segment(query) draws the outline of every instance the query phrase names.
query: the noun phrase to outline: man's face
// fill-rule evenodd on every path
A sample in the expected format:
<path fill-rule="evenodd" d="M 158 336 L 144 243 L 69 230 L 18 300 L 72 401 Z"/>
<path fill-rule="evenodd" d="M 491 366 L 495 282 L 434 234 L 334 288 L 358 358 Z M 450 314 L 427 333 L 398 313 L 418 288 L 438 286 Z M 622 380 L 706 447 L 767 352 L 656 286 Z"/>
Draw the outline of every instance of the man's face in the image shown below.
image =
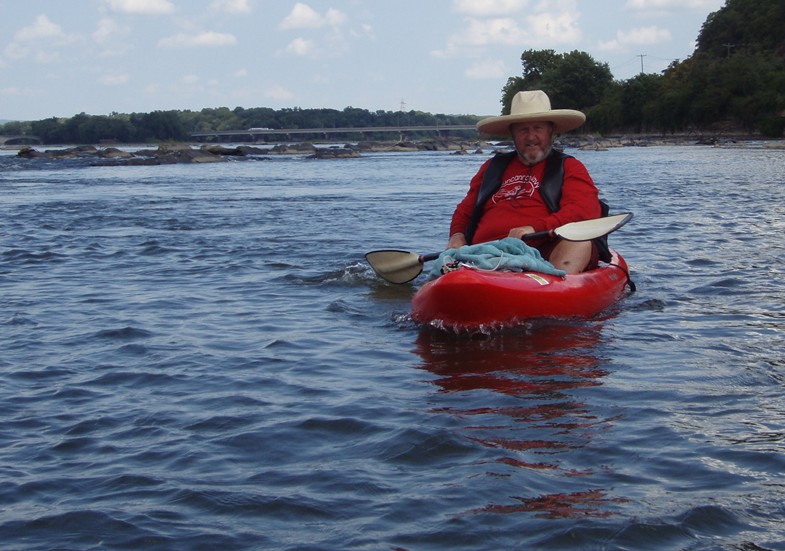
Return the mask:
<path fill-rule="evenodd" d="M 551 122 L 532 122 L 518 123 L 511 125 L 510 129 L 518 154 L 524 162 L 531 164 L 535 164 L 545 159 L 550 152 L 552 143 L 553 127 Z"/>

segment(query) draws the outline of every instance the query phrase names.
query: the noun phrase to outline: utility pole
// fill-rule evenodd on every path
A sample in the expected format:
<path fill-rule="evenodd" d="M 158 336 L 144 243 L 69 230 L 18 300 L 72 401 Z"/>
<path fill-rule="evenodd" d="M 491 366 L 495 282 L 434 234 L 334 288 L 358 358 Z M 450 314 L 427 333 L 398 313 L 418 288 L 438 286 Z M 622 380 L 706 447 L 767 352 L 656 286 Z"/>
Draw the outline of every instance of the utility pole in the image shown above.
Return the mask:
<path fill-rule="evenodd" d="M 734 44 L 726 43 L 722 45 L 725 47 L 726 47 L 726 57 L 729 57 L 731 49 L 735 47 L 735 45 Z"/>
<path fill-rule="evenodd" d="M 401 115 L 404 114 L 404 109 L 405 111 L 406 104 L 403 98 L 402 97 L 400 104 L 400 108 L 398 116 L 398 126 L 401 127 L 403 122 L 401 119 Z M 401 137 L 400 141 L 403 141 L 403 136 L 401 133 Z"/>
<path fill-rule="evenodd" d="M 636 57 L 640 57 L 641 59 L 641 74 L 645 73 L 644 72 L 643 58 L 646 57 L 646 54 L 640 54 Z"/>

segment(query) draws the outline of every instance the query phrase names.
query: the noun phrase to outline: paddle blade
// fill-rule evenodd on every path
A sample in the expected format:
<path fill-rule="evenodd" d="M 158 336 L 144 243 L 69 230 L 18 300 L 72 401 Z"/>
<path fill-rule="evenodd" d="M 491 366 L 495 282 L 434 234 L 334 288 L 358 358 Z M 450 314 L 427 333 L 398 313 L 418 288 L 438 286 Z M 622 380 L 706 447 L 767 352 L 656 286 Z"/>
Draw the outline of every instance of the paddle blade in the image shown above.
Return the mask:
<path fill-rule="evenodd" d="M 570 241 L 587 241 L 601 237 L 610 233 L 618 229 L 628 222 L 634 215 L 630 212 L 601 218 L 570 223 L 562 226 L 553 231 L 555 234 L 564 239 Z"/>
<path fill-rule="evenodd" d="M 379 250 L 366 253 L 365 258 L 376 273 L 385 280 L 392 283 L 401 284 L 411 281 L 417 277 L 423 270 L 423 262 L 419 254 L 411 252 L 396 250 Z"/>

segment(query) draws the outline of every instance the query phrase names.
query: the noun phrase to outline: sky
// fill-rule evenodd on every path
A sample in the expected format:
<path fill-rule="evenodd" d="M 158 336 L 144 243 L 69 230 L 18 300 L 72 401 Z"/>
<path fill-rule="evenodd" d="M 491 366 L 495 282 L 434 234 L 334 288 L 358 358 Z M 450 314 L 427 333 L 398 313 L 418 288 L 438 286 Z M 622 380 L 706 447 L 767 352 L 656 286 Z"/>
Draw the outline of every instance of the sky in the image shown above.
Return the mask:
<path fill-rule="evenodd" d="M 598 62 L 608 63 L 615 78 L 623 81 L 641 72 L 660 73 L 674 60 L 683 60 L 693 54 L 696 39 L 707 16 L 725 5 L 723 0 L 149 0 L 0 0 L 0 120 L 37 120 L 85 113 L 93 115 L 225 107 L 316 108 L 419 111 L 448 114 L 499 115 L 501 91 L 510 76 L 522 76 L 521 55 L 525 50 L 585 51 Z"/>

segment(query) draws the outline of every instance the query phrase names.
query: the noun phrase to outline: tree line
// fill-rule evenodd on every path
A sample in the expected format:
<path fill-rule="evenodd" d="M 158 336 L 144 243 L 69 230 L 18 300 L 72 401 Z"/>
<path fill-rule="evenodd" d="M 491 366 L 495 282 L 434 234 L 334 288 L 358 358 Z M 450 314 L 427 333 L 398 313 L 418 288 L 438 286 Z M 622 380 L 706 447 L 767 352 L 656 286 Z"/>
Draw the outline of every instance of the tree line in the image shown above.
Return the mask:
<path fill-rule="evenodd" d="M 596 62 L 589 54 L 580 51 L 558 54 L 553 50 L 527 50 L 521 55 L 522 75 L 509 78 L 502 91 L 502 113 L 509 113 L 512 96 L 519 90 L 542 89 L 548 93 L 554 108 L 572 108 L 584 111 L 588 117 L 584 131 L 603 133 L 659 133 L 701 131 L 743 132 L 781 138 L 785 129 L 785 33 L 785 1 L 763 2 L 756 0 L 727 0 L 724 7 L 708 16 L 701 29 L 694 54 L 684 61 L 675 61 L 661 74 L 641 74 L 625 81 L 614 81 L 608 64 Z"/>
<path fill-rule="evenodd" d="M 233 108 L 205 108 L 200 111 L 155 111 L 151 113 L 113 114 L 106 116 L 95 116 L 82 113 L 69 118 L 52 118 L 29 122 L 10 122 L 0 126 L 0 134 L 36 136 L 46 144 L 98 143 L 105 142 L 128 143 L 143 143 L 167 141 L 188 141 L 192 132 L 243 130 L 254 128 L 286 129 L 356 127 L 439 126 L 475 124 L 479 117 L 468 115 L 438 115 L 412 110 L 407 112 L 373 111 L 351 107 L 340 110 L 324 108 L 320 109 L 287 108 L 276 110 L 269 108 Z M 316 134 L 313 139 L 322 137 Z"/>
<path fill-rule="evenodd" d="M 708 16 L 700 31 L 695 52 L 685 61 L 675 61 L 661 74 L 641 74 L 624 81 L 614 80 L 608 64 L 595 61 L 587 52 L 557 53 L 553 50 L 526 50 L 521 56 L 522 74 L 508 79 L 501 93 L 502 114 L 508 113 L 513 95 L 521 90 L 543 89 L 550 96 L 553 108 L 579 109 L 587 114 L 587 123 L 580 131 L 598 133 L 743 132 L 781 138 L 785 126 L 785 1 L 727 0 L 724 7 Z M 0 135 L 35 135 L 47 144 L 116 142 L 127 143 L 188 140 L 191 132 L 242 130 L 253 128 L 286 129 L 356 127 L 437 126 L 477 123 L 477 116 L 432 114 L 418 111 L 372 111 L 351 107 L 342 110 L 289 108 L 277 110 L 266 108 L 221 107 L 190 111 L 162 111 L 94 116 L 83 113 L 64 119 L 53 118 L 29 122 L 10 122 L 0 126 Z"/>

